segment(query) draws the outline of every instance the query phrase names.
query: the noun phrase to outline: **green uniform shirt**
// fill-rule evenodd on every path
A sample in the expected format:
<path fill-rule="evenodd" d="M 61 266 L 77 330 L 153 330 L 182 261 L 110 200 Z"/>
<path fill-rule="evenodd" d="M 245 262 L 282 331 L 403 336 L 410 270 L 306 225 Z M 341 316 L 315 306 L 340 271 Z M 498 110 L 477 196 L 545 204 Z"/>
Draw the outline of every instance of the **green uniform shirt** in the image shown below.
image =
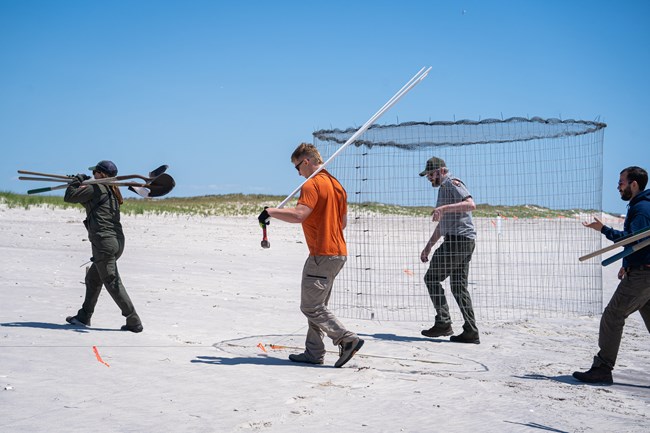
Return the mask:
<path fill-rule="evenodd" d="M 124 236 L 120 220 L 120 207 L 118 199 L 113 193 L 110 186 L 105 185 L 96 184 L 92 185 L 70 186 L 66 189 L 64 201 L 70 203 L 80 203 L 86 208 L 86 219 L 85 224 L 89 234 L 89 240 L 100 240 L 104 238 L 112 237 L 123 238 Z"/>

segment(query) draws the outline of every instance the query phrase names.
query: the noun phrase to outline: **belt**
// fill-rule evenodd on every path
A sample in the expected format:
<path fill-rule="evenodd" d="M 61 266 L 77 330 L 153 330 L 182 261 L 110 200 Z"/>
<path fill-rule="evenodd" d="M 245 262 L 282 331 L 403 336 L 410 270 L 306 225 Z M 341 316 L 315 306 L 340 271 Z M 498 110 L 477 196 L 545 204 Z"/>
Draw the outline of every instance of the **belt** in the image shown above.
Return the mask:
<path fill-rule="evenodd" d="M 639 265 L 626 267 L 625 270 L 626 272 L 635 271 L 639 271 L 650 270 L 650 264 L 645 264 L 647 265 Z"/>
<path fill-rule="evenodd" d="M 444 235 L 444 239 L 455 240 L 475 240 L 466 236 L 460 235 L 453 235 L 449 234 L 451 235 Z"/>

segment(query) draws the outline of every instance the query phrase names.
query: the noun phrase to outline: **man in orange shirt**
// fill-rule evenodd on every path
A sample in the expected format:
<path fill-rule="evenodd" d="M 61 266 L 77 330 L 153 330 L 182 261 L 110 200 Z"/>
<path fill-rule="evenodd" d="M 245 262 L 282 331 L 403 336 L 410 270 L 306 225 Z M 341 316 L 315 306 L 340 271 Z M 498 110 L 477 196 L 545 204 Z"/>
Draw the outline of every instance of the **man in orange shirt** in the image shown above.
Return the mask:
<path fill-rule="evenodd" d="M 341 367 L 351 359 L 364 343 L 356 334 L 346 329 L 327 307 L 334 281 L 347 259 L 347 250 L 343 231 L 347 223 L 347 193 L 335 177 L 323 169 L 302 186 L 297 206 L 293 208 L 267 208 L 258 216 L 261 223 L 267 224 L 270 217 L 291 223 L 301 223 L 309 251 L 309 256 L 303 268 L 301 291 L 301 310 L 308 320 L 308 329 L 303 353 L 290 355 L 289 359 L 294 362 L 316 364 L 323 364 L 326 351 L 323 341 L 323 334 L 327 334 L 340 349 L 340 355 L 334 367 Z M 322 157 L 314 145 L 302 142 L 291 155 L 291 160 L 300 176 L 308 178 L 319 169 L 323 162 Z"/>

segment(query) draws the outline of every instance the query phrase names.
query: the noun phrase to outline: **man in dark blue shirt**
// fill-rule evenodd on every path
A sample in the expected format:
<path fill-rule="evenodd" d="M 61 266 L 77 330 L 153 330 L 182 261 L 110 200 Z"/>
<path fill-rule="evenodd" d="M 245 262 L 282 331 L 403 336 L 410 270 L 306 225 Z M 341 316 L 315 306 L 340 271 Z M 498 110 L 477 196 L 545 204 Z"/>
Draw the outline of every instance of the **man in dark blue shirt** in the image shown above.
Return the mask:
<path fill-rule="evenodd" d="M 600 351 L 595 357 L 591 368 L 585 372 L 574 372 L 573 377 L 582 382 L 611 384 L 613 381 L 611 372 L 616 362 L 626 318 L 632 313 L 639 311 L 649 332 L 650 332 L 650 246 L 639 250 L 624 258 L 618 277 L 621 281 L 604 311 L 600 321 L 599 340 Z M 650 227 L 650 190 L 645 190 L 648 180 L 648 173 L 640 167 L 632 166 L 621 171 L 618 188 L 622 200 L 629 201 L 628 210 L 624 223 L 623 232 L 604 225 L 597 217 L 590 223 L 583 223 L 584 226 L 600 231 L 610 240 L 615 242 L 631 234 Z"/>

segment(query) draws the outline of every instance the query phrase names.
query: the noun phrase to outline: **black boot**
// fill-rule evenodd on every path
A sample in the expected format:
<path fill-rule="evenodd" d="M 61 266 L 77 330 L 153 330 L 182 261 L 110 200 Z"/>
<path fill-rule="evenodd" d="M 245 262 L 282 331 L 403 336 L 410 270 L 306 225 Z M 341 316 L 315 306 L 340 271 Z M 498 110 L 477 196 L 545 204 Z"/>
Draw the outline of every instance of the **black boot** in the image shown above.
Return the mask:
<path fill-rule="evenodd" d="M 613 384 L 612 372 L 611 374 L 612 369 L 608 366 L 604 365 L 598 366 L 592 366 L 588 371 L 584 372 L 574 372 L 573 377 L 579 381 L 587 383 L 592 383 Z"/>
<path fill-rule="evenodd" d="M 81 315 L 77 315 L 75 316 L 70 316 L 66 317 L 66 321 L 70 324 L 79 326 L 90 327 L 91 325 L 90 320 L 89 318 L 85 319 L 80 316 Z"/>
<path fill-rule="evenodd" d="M 437 337 L 448 336 L 453 335 L 453 330 L 450 324 L 436 324 L 429 329 L 423 330 L 421 332 L 422 335 L 433 338 Z"/>
<path fill-rule="evenodd" d="M 465 343 L 476 344 L 480 344 L 480 339 L 478 335 L 473 335 L 466 332 L 463 332 L 462 334 L 456 335 L 451 336 L 449 341 L 452 342 Z"/>

